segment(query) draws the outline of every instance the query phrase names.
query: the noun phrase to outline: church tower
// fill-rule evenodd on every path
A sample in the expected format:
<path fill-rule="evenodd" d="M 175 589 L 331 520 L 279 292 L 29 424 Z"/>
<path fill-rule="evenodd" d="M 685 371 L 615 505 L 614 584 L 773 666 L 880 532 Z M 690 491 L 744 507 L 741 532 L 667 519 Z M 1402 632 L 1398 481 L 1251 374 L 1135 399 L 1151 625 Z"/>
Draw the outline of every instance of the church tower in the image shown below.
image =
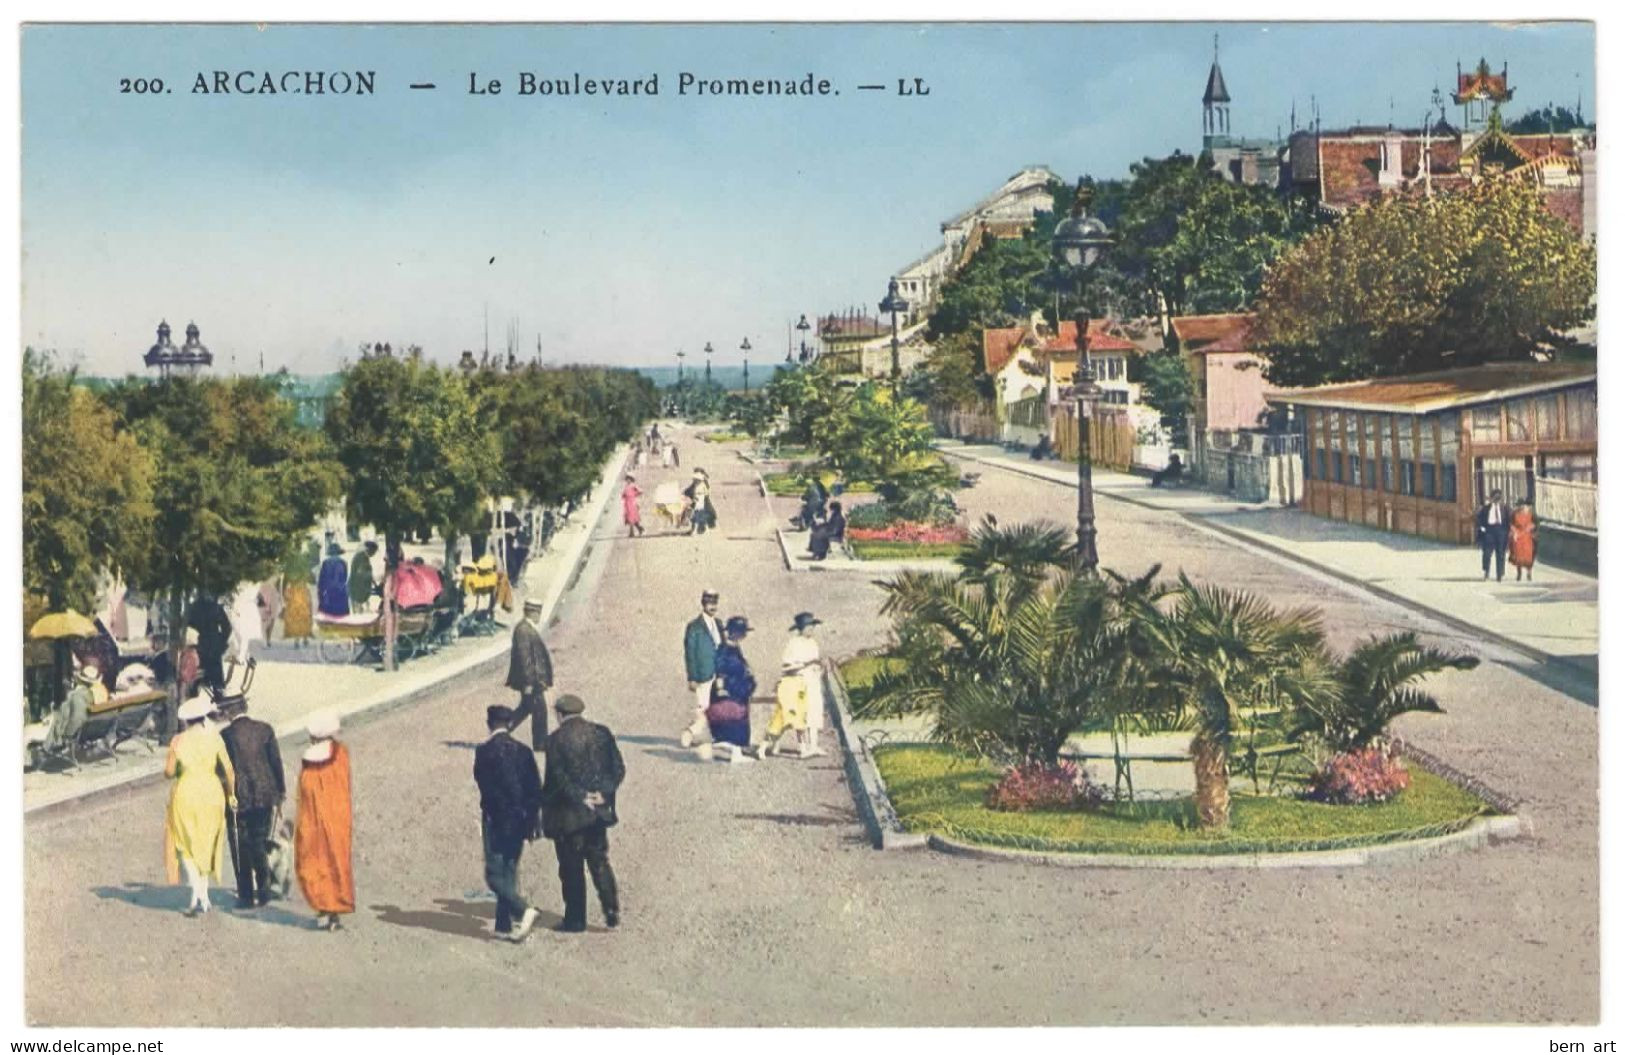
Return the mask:
<path fill-rule="evenodd" d="M 1214 55 L 1203 98 L 1204 149 L 1211 148 L 1217 140 L 1228 138 L 1231 132 L 1229 114 L 1229 105 L 1231 101 L 1218 60 L 1218 34 L 1214 35 Z"/>

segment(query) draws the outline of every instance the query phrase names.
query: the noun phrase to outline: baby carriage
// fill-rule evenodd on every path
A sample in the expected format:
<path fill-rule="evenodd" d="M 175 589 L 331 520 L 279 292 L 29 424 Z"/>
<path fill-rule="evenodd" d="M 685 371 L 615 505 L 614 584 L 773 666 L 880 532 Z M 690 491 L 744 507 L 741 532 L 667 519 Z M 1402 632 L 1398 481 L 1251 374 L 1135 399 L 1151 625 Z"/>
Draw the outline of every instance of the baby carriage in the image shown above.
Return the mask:
<path fill-rule="evenodd" d="M 683 495 L 676 482 L 666 482 L 657 486 L 653 495 L 653 502 L 655 511 L 669 527 L 675 530 L 685 530 L 689 527 L 693 505 L 692 500 Z"/>

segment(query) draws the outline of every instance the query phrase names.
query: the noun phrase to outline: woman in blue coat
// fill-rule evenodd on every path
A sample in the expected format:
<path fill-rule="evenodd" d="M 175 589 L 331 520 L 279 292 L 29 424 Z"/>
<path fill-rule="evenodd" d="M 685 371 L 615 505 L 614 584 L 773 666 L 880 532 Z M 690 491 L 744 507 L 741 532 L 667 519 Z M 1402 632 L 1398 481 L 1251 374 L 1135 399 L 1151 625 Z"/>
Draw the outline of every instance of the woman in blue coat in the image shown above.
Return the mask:
<path fill-rule="evenodd" d="M 334 542 L 328 546 L 326 559 L 320 567 L 318 582 L 318 608 L 322 614 L 334 616 L 349 615 L 348 567 L 343 557 L 341 547 Z"/>
<path fill-rule="evenodd" d="M 724 629 L 724 642 L 716 651 L 715 669 L 716 679 L 712 703 L 706 715 L 713 742 L 718 745 L 726 745 L 731 758 L 747 758 L 742 750 L 750 745 L 749 703 L 756 691 L 756 681 L 742 652 L 741 643 L 750 629 L 744 617 L 736 616 L 728 619 Z"/>

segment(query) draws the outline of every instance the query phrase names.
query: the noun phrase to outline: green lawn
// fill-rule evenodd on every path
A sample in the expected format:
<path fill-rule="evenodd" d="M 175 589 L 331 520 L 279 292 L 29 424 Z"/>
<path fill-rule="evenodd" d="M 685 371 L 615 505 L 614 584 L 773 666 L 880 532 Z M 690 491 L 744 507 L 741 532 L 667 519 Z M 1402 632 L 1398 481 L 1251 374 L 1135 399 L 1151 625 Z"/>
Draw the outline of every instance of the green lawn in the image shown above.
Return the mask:
<path fill-rule="evenodd" d="M 966 543 L 919 543 L 903 541 L 875 540 L 849 540 L 847 544 L 856 559 L 866 560 L 941 559 L 952 559 L 964 551 Z"/>
<path fill-rule="evenodd" d="M 800 497 L 806 489 L 807 483 L 805 476 L 799 473 L 785 472 L 764 474 L 763 479 L 770 495 Z M 869 483 L 860 481 L 843 484 L 844 492 L 854 494 L 866 494 L 873 493 L 874 487 Z M 832 488 L 833 475 L 825 475 L 823 479 L 827 488 Z"/>
<path fill-rule="evenodd" d="M 998 779 L 998 768 L 930 744 L 878 747 L 874 756 L 900 820 L 909 831 L 941 834 L 966 842 L 1035 850 L 1123 854 L 1248 853 L 1338 849 L 1441 835 L 1460 829 L 1492 808 L 1475 796 L 1412 763 L 1410 787 L 1391 802 L 1366 806 L 1337 806 L 1273 797 L 1232 794 L 1232 828 L 1221 836 L 1198 832 L 1190 800 L 1114 804 L 1095 812 L 1069 811 L 1018 813 L 991 811 L 983 805 L 986 789 Z M 865 684 L 879 660 L 853 671 Z"/>
<path fill-rule="evenodd" d="M 745 433 L 730 431 L 715 431 L 701 434 L 698 438 L 707 443 L 726 443 L 747 441 L 751 438 Z"/>

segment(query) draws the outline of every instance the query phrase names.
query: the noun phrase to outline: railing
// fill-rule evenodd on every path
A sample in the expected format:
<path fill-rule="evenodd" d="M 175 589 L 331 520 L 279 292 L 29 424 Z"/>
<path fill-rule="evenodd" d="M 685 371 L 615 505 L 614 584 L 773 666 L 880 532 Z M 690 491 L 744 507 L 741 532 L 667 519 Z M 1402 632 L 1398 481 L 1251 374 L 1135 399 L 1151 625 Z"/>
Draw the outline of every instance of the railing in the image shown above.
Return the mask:
<path fill-rule="evenodd" d="M 1232 451 L 1264 456 L 1289 455 L 1301 454 L 1302 448 L 1302 435 L 1297 433 L 1270 434 L 1224 429 L 1209 429 L 1208 434 L 1208 448 L 1217 451 Z"/>
<path fill-rule="evenodd" d="M 1590 531 L 1597 531 L 1597 484 L 1541 477 L 1535 480 L 1535 510 L 1542 521 L 1570 526 Z"/>

